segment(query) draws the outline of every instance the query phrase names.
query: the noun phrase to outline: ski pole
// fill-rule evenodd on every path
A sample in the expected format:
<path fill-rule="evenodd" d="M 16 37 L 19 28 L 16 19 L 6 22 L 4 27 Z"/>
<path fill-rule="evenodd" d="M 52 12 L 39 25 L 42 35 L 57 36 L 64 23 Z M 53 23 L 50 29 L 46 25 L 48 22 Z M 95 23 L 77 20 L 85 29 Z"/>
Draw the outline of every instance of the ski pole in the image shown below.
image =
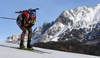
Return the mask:
<path fill-rule="evenodd" d="M 0 18 L 7 19 L 16 20 L 18 19 L 13 18 L 1 17 Z"/>

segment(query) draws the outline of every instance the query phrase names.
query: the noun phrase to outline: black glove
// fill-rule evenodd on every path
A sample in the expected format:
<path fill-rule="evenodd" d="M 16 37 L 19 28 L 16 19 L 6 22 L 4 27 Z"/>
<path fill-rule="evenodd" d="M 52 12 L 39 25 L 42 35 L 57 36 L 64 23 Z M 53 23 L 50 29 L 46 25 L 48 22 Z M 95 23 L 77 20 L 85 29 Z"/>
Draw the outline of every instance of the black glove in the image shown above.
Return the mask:
<path fill-rule="evenodd" d="M 33 26 L 35 24 L 31 24 L 28 26 L 25 27 L 28 28 L 29 28 Z"/>

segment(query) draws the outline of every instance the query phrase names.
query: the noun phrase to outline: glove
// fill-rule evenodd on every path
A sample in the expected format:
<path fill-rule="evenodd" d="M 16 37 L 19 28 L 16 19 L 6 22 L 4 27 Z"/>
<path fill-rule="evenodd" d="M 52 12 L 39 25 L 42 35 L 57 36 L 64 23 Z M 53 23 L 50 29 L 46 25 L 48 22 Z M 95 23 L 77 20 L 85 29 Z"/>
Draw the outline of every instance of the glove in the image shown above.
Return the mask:
<path fill-rule="evenodd" d="M 35 24 L 31 24 L 28 26 L 25 27 L 28 28 L 29 28 L 33 26 Z"/>
<path fill-rule="evenodd" d="M 32 20 L 31 19 L 30 24 L 36 24 L 36 20 Z"/>

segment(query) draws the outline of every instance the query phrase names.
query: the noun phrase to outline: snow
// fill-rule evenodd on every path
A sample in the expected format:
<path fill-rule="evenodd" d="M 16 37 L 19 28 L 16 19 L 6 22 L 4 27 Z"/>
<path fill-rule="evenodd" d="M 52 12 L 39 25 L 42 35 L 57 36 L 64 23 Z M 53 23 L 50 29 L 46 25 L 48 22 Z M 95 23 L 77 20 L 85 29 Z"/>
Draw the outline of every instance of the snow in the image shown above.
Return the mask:
<path fill-rule="evenodd" d="M 97 23 L 100 17 L 100 4 L 96 4 L 98 5 L 94 8 L 93 8 L 89 6 L 82 6 L 78 7 L 73 10 L 66 11 L 66 10 L 60 15 L 62 15 L 66 17 L 66 18 L 70 18 L 71 21 L 72 19 L 73 23 L 73 27 L 75 27 L 80 26 L 77 28 L 89 28 L 89 24 L 90 25 L 94 23 Z"/>
<path fill-rule="evenodd" d="M 40 38 L 42 35 L 39 35 L 38 38 L 34 39 L 32 39 L 31 44 L 33 44 L 37 42 Z"/>
<path fill-rule="evenodd" d="M 60 39 L 57 37 L 62 33 L 63 29 L 65 26 L 65 25 L 59 22 L 56 23 L 51 27 L 47 30 L 49 31 L 53 31 L 52 32 L 56 31 L 55 35 L 54 36 L 50 35 L 47 35 L 47 37 L 45 41 L 43 42 L 54 41 L 59 41 L 56 39 Z"/>
<path fill-rule="evenodd" d="M 94 21 L 96 19 L 100 19 L 100 8 L 96 13 L 94 17 Z"/>
<path fill-rule="evenodd" d="M 45 49 L 34 47 L 34 49 L 41 50 L 41 51 L 50 52 L 51 54 L 44 53 L 42 54 L 29 51 L 21 50 L 15 49 L 11 47 L 18 47 L 18 45 L 17 44 L 5 43 L 0 42 L 0 57 L 5 58 L 98 58 L 100 57 L 89 55 L 80 54 L 72 53 L 64 52 L 53 50 Z"/>
<path fill-rule="evenodd" d="M 58 41 L 59 37 L 56 37 L 51 40 L 52 41 L 56 41 L 54 42 Z"/>

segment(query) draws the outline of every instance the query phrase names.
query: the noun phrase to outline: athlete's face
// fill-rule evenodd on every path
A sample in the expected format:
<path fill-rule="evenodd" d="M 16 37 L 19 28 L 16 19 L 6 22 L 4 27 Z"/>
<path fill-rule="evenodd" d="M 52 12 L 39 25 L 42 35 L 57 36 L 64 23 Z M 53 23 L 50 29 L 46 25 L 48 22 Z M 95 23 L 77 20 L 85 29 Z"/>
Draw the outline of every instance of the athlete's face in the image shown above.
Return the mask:
<path fill-rule="evenodd" d="M 36 14 L 32 15 L 29 15 L 31 19 L 34 19 L 36 16 Z"/>

